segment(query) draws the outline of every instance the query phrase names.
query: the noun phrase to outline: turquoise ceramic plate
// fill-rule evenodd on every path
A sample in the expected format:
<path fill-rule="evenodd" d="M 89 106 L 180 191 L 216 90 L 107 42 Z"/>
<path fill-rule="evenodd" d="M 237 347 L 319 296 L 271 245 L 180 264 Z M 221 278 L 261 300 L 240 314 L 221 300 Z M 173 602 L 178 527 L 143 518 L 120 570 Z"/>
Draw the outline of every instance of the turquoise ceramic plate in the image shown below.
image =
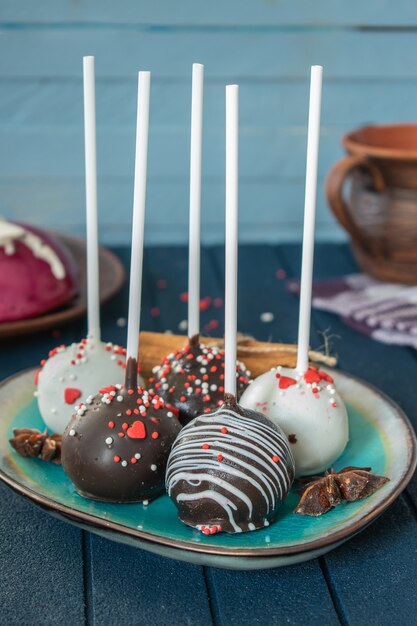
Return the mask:
<path fill-rule="evenodd" d="M 4 382 L 0 387 L 0 477 L 14 489 L 53 513 L 101 535 L 160 554 L 196 563 L 241 569 L 274 567 L 307 560 L 329 551 L 361 530 L 387 508 L 405 487 L 411 477 L 416 465 L 416 445 L 414 432 L 403 412 L 382 393 L 352 377 L 339 373 L 335 374 L 335 382 L 348 407 L 350 423 L 350 441 L 345 452 L 335 465 L 336 470 L 348 465 L 371 466 L 374 472 L 388 476 L 391 480 L 379 491 L 368 499 L 348 504 L 343 504 L 318 519 L 296 515 L 292 512 L 298 500 L 294 489 L 284 504 L 276 522 L 266 529 L 237 535 L 221 534 L 207 537 L 187 527 L 177 520 L 175 507 L 166 495 L 145 506 L 141 504 L 113 504 L 93 502 L 80 497 L 74 490 L 61 467 L 35 459 L 23 459 L 11 449 L 8 443 L 13 427 L 44 427 L 33 394 L 33 371 L 26 371 Z"/>

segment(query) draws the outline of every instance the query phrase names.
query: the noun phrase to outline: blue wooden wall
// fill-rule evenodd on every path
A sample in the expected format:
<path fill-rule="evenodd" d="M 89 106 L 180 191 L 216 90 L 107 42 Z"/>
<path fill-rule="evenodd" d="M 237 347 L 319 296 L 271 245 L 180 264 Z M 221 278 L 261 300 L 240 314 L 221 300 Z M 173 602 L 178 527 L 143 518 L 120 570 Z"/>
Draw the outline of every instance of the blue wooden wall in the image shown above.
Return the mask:
<path fill-rule="evenodd" d="M 146 242 L 187 241 L 190 93 L 191 62 L 198 61 L 206 65 L 203 207 L 203 236 L 206 241 L 223 240 L 224 185 L 224 84 L 231 81 L 240 83 L 240 233 L 243 241 L 298 239 L 301 235 L 303 205 L 309 65 L 320 62 L 325 68 L 322 119 L 317 236 L 321 239 L 341 239 L 343 234 L 330 215 L 323 194 L 323 180 L 332 163 L 341 155 L 340 136 L 348 129 L 364 123 L 409 120 L 417 118 L 417 3 L 413 0 L 375 0 L 342 2 L 335 0 L 36 0 L 0 0 L 0 214 L 83 234 L 84 226 L 82 55 L 96 55 L 100 218 L 103 242 L 128 242 L 130 230 L 137 69 L 152 69 L 151 118 Z"/>

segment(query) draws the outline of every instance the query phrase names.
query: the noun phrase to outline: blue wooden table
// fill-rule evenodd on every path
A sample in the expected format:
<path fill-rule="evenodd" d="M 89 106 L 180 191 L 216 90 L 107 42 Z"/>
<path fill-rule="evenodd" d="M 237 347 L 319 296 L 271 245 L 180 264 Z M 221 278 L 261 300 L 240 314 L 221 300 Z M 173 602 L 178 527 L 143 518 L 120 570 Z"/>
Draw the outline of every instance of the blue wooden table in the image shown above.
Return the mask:
<path fill-rule="evenodd" d="M 416 561 L 417 557 L 417 480 L 413 478 L 407 490 L 380 519 L 358 536 L 325 557 L 296 566 L 256 572 L 236 572 L 196 566 L 170 560 L 108 541 L 55 519 L 14 493 L 0 484 L 0 622 L 9 626 L 16 624 L 63 625 L 94 624 L 102 626 L 141 625 L 242 626 L 260 624 L 350 624 L 354 625 L 415 624 L 417 609 Z M 300 247 L 290 244 L 277 246 L 260 245 L 240 247 L 239 329 L 262 340 L 295 342 L 298 302 L 286 292 L 285 281 L 276 279 L 276 269 L 284 269 L 289 278 L 299 276 Z M 397 401 L 417 426 L 417 362 L 415 350 L 396 347 L 388 347 L 364 337 L 341 324 L 335 316 L 314 311 L 311 342 L 315 348 L 323 343 L 319 333 L 327 330 L 333 337 L 333 345 L 341 368 L 377 385 Z M 186 317 L 186 305 L 179 300 L 179 293 L 186 291 L 187 253 L 185 248 L 158 247 L 146 249 L 142 323 L 145 330 L 178 332 L 178 326 Z M 85 332 L 84 320 L 62 329 L 59 339 L 51 333 L 15 339 L 1 346 L 0 374 L 3 378 L 38 362 L 54 344 L 76 340 Z M 319 244 L 316 250 L 315 275 L 324 278 L 353 271 L 356 267 L 346 245 Z M 202 296 L 223 297 L 223 248 L 210 246 L 202 251 Z M 103 309 L 103 337 L 123 343 L 125 330 L 116 323 L 127 314 L 127 289 Z M 223 309 L 211 308 L 202 314 L 203 325 L 216 318 L 221 323 L 215 334 L 223 333 Z M 259 320 L 262 312 L 273 312 L 275 317 L 269 324 Z M 127 248 L 115 250 L 126 263 L 128 258 Z M 159 278 L 168 281 L 165 290 L 157 287 Z"/>

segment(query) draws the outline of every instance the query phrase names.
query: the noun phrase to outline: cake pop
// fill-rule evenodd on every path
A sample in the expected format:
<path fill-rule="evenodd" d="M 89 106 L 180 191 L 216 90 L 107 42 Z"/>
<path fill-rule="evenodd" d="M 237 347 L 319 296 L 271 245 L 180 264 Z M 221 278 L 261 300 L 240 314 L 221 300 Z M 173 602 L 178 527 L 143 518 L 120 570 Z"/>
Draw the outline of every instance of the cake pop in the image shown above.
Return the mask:
<path fill-rule="evenodd" d="M 236 377 L 235 373 L 237 301 L 236 295 L 237 261 L 237 108 L 238 86 L 227 86 L 226 91 L 226 262 L 225 337 L 225 389 L 224 404 L 215 412 L 198 416 L 182 429 L 173 446 L 167 465 L 166 482 L 167 491 L 178 509 L 179 518 L 185 523 L 208 535 L 221 531 L 235 533 L 255 530 L 269 525 L 276 517 L 279 506 L 290 490 L 294 476 L 294 463 L 289 444 L 281 429 L 260 413 L 242 408 L 236 401 Z"/>
<path fill-rule="evenodd" d="M 36 372 L 35 379 L 39 410 L 48 428 L 56 433 L 61 434 L 74 413 L 75 408 L 78 403 L 97 393 L 98 389 L 107 384 L 121 384 L 124 380 L 126 351 L 123 347 L 109 343 L 105 343 L 92 337 L 88 337 L 68 346 L 62 345 L 55 348 L 49 352 L 48 359 L 41 361 L 41 368 Z"/>
<path fill-rule="evenodd" d="M 73 413 L 77 400 L 86 400 L 88 396 L 96 394 L 99 388 L 111 384 L 121 384 L 124 380 L 124 373 L 126 351 L 122 347 L 101 341 L 100 330 L 99 274 L 97 213 L 96 137 L 95 126 L 94 57 L 84 57 L 84 91 L 85 125 L 87 247 L 87 295 L 88 337 L 67 347 L 63 345 L 51 351 L 48 359 L 41 362 L 42 368 L 36 375 L 38 404 L 42 416 L 47 426 L 56 433 L 62 434 Z"/>
<path fill-rule="evenodd" d="M 155 498 L 163 492 L 166 463 L 173 442 L 180 429 L 179 421 L 154 391 L 145 391 L 137 382 L 137 360 L 140 319 L 144 222 L 145 210 L 150 78 L 150 72 L 139 72 L 134 197 L 127 344 L 127 363 L 125 385 L 112 384 L 101 389 L 100 395 L 79 406 L 75 420 L 68 425 L 62 438 L 62 462 L 64 469 L 81 495 L 98 500 L 117 502 L 137 502 Z"/>
<path fill-rule="evenodd" d="M 62 242 L 55 237 L 37 228 L 0 219 L 0 290 L 1 294 L 0 307 L 0 323 L 22 320 L 39 316 L 69 303 L 78 293 L 79 287 L 76 264 L 69 251 Z"/>
<path fill-rule="evenodd" d="M 157 366 L 153 371 L 154 376 L 149 379 L 149 383 L 155 390 L 178 415 L 180 422 L 184 425 L 203 413 L 209 413 L 215 408 L 223 404 L 224 394 L 224 351 L 216 347 L 210 347 L 199 342 L 198 338 L 195 334 L 184 348 L 165 357 L 161 366 Z M 237 395 L 238 399 L 249 384 L 250 373 L 242 362 L 236 362 L 236 371 Z"/>
<path fill-rule="evenodd" d="M 201 413 L 210 411 L 223 403 L 224 391 L 224 352 L 214 347 L 209 347 L 199 342 L 200 322 L 200 234 L 201 208 L 201 173 L 204 65 L 193 64 L 192 77 L 192 95 L 190 173 L 189 238 L 188 310 L 188 328 L 189 340 L 184 348 L 165 357 L 161 365 L 154 368 L 152 377 L 148 382 L 173 408 L 178 413 L 181 423 L 185 424 Z M 249 381 L 250 373 L 242 363 L 236 363 L 236 372 L 239 398 Z"/>
<path fill-rule="evenodd" d="M 137 362 L 131 357 L 127 364 L 125 385 L 111 385 L 100 390 L 100 394 L 78 405 L 76 418 L 66 427 L 62 442 L 62 466 L 79 493 L 88 498 L 112 502 L 134 502 L 150 500 L 160 495 L 164 490 L 165 469 L 169 451 L 180 429 L 178 421 L 172 412 L 167 409 L 162 399 L 152 391 L 137 386 Z"/>
<path fill-rule="evenodd" d="M 343 451 L 348 440 L 348 418 L 345 406 L 334 385 L 333 378 L 323 371 L 310 367 L 302 374 L 295 369 L 277 367 L 255 379 L 244 393 L 241 400 L 242 406 L 261 411 L 283 429 L 289 439 L 294 457 L 297 476 L 316 474 L 330 467 Z"/>
<path fill-rule="evenodd" d="M 310 327 L 316 193 L 322 71 L 321 66 L 312 66 L 307 157 L 304 228 L 297 361 L 296 369 L 277 368 L 260 376 L 250 385 L 241 398 L 241 402 L 244 407 L 256 410 L 261 410 L 280 426 L 289 438 L 295 460 L 297 476 L 316 474 L 330 467 L 343 451 L 348 441 L 348 418 L 346 409 L 334 386 L 332 377 L 326 373 L 309 367 L 308 358 Z"/>
<path fill-rule="evenodd" d="M 228 396 L 223 406 L 215 412 L 199 416 L 182 429 L 174 444 L 168 461 L 166 483 L 168 493 L 176 505 L 180 519 L 186 524 L 196 528 L 206 534 L 213 534 L 220 531 L 235 533 L 259 529 L 269 525 L 275 518 L 280 505 L 289 492 L 294 476 L 294 463 L 288 442 L 281 429 L 260 413 L 240 407 L 233 396 Z"/>

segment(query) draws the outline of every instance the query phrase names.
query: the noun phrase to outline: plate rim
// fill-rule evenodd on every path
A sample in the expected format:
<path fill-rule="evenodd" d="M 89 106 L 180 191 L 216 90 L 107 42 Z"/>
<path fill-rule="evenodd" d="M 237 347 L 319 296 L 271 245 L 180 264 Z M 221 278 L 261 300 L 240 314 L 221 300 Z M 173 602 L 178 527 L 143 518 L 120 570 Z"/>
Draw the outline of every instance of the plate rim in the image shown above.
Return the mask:
<path fill-rule="evenodd" d="M 406 427 L 407 445 L 410 454 L 408 466 L 394 490 L 375 507 L 359 519 L 351 526 L 340 530 L 333 534 L 318 538 L 301 545 L 283 546 L 266 548 L 241 548 L 217 546 L 210 546 L 157 535 L 138 529 L 134 529 L 110 520 L 105 520 L 93 514 L 87 513 L 58 502 L 31 489 L 17 482 L 0 468 L 0 479 L 15 491 L 34 502 L 43 508 L 57 513 L 63 518 L 74 522 L 79 521 L 99 530 L 102 529 L 120 536 L 127 535 L 132 538 L 149 543 L 156 544 L 202 554 L 216 555 L 222 557 L 269 558 L 307 553 L 342 542 L 354 536 L 364 529 L 387 509 L 405 489 L 412 477 L 417 465 L 417 441 L 414 429 L 409 419 L 401 407 L 381 390 L 372 384 L 364 381 L 356 376 L 336 369 L 337 374 L 357 382 L 379 396 L 392 407 Z M 27 368 L 8 377 L 0 382 L 0 389 L 19 376 L 32 372 L 37 368 Z"/>

